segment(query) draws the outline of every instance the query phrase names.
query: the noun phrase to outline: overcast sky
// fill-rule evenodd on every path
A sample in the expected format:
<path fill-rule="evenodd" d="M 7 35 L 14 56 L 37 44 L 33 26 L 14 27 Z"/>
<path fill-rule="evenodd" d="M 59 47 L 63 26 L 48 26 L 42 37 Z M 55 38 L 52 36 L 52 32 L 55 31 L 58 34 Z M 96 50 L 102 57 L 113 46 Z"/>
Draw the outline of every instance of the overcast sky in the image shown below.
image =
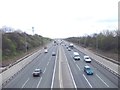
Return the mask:
<path fill-rule="evenodd" d="M 32 34 L 32 26 L 34 26 L 34 33 L 47 37 L 54 38 L 63 38 L 75 36 L 80 36 L 88 34 L 97 33 L 103 30 L 109 29 L 110 30 L 114 30 L 118 28 L 118 1 L 120 0 L 0 0 L 0 27 L 4 26 L 4 25 L 15 28 L 16 29 L 20 29 L 23 31 L 25 31 Z"/>

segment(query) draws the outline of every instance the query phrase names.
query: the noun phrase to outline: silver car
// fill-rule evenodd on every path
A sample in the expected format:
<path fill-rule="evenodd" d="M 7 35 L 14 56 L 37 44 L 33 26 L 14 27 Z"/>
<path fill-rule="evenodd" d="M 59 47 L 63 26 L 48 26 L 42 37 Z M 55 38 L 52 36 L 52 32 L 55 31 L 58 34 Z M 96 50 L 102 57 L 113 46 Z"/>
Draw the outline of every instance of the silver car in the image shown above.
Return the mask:
<path fill-rule="evenodd" d="M 56 56 L 56 53 L 54 52 L 52 52 L 52 56 Z"/>
<path fill-rule="evenodd" d="M 42 70 L 40 69 L 35 69 L 35 71 L 33 73 L 33 77 L 38 76 L 39 77 L 42 72 Z"/>

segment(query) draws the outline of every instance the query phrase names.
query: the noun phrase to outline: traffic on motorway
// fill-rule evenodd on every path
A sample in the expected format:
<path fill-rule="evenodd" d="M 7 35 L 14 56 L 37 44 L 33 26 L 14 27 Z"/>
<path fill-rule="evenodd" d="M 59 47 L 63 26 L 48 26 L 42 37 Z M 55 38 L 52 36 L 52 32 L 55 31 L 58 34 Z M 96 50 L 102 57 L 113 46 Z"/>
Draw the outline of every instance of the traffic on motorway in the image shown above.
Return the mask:
<path fill-rule="evenodd" d="M 15 76 L 8 82 L 3 85 L 3 88 L 118 88 L 118 82 L 119 78 L 115 75 L 97 63 L 89 56 L 85 54 L 79 50 L 74 47 L 74 44 L 60 40 L 55 40 L 57 41 L 53 41 L 49 46 L 45 46 L 41 51 L 40 53 L 32 62 L 25 66 L 25 68 Z"/>

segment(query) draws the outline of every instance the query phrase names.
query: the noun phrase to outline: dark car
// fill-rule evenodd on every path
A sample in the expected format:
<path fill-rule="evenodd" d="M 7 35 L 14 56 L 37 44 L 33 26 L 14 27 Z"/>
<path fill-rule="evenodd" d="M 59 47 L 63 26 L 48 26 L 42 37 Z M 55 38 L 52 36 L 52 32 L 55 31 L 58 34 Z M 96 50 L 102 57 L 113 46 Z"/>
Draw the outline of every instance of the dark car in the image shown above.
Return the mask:
<path fill-rule="evenodd" d="M 42 70 L 40 69 L 35 69 L 35 71 L 33 73 L 33 77 L 38 76 L 39 77 L 42 72 Z"/>
<path fill-rule="evenodd" d="M 45 49 L 47 49 L 46 45 L 44 48 Z"/>
<path fill-rule="evenodd" d="M 84 73 L 85 71 L 87 75 L 93 75 L 93 71 L 90 66 L 84 66 Z"/>

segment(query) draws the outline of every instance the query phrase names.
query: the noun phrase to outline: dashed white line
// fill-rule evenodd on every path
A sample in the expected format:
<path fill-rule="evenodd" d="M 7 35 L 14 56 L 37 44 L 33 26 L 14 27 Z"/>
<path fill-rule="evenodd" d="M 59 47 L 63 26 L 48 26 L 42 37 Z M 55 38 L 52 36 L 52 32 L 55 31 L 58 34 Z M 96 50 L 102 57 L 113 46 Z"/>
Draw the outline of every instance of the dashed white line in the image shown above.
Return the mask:
<path fill-rule="evenodd" d="M 46 69 L 45 67 L 43 74 L 44 72 L 45 74 Z"/>
<path fill-rule="evenodd" d="M 29 77 L 22 86 L 23 89 L 24 87 L 29 80 Z"/>
<path fill-rule="evenodd" d="M 108 86 L 102 78 L 99 78 L 101 77 L 96 74 L 96 75 L 108 88 L 109 86 L 109 84 Z"/>
<path fill-rule="evenodd" d="M 73 60 L 74 62 L 75 64 L 75 60 Z"/>
<path fill-rule="evenodd" d="M 37 89 L 38 88 L 41 82 L 42 78 L 43 77 L 41 77 L 37 85 Z"/>
<path fill-rule="evenodd" d="M 83 75 L 83 76 L 91 88 L 92 88 L 92 86 L 84 74 Z"/>
<path fill-rule="evenodd" d="M 48 61 L 47 65 L 47 67 L 49 63 Z"/>
<path fill-rule="evenodd" d="M 80 67 L 76 64 L 76 65 L 80 71 L 81 71 Z"/>

